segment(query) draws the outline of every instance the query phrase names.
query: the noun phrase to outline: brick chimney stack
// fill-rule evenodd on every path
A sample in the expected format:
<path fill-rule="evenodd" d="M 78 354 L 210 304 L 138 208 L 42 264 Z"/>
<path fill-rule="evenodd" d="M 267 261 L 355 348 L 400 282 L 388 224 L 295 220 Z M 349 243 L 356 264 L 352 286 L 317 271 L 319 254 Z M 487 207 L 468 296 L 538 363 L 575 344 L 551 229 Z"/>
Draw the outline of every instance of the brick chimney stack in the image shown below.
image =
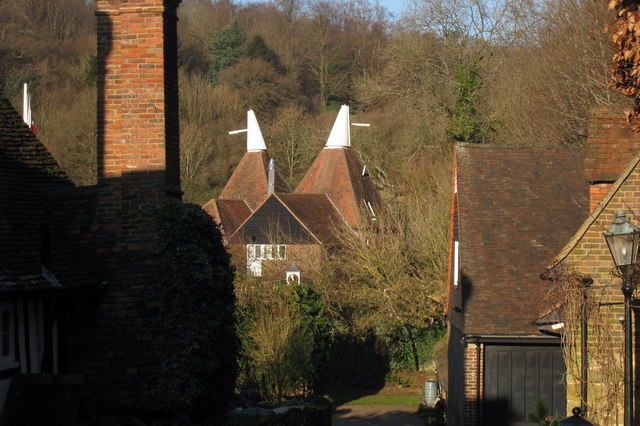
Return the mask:
<path fill-rule="evenodd" d="M 156 258 L 152 250 L 156 234 L 155 216 L 157 207 L 170 197 L 180 197 L 177 62 L 177 8 L 181 0 L 96 0 L 97 32 L 98 39 L 97 54 L 97 113 L 98 147 L 97 226 L 92 235 L 92 244 L 96 245 L 95 276 L 103 285 L 89 309 L 81 307 L 66 324 L 66 370 L 86 375 L 93 403 L 98 410 L 135 413 L 156 408 L 161 351 L 157 345 L 153 291 Z"/>
<path fill-rule="evenodd" d="M 611 188 L 613 184 L 631 160 L 640 150 L 640 135 L 633 132 L 631 127 L 627 122 L 624 110 L 620 108 L 616 109 L 607 108 L 592 112 L 589 122 L 588 137 L 586 151 L 584 173 L 585 180 L 590 181 L 590 212 L 596 207 Z"/>
<path fill-rule="evenodd" d="M 116 232 L 119 245 L 135 248 L 147 248 L 154 237 L 153 217 L 155 208 L 169 196 L 180 197 L 177 56 L 177 10 L 180 0 L 96 0 L 98 46 L 97 50 L 98 90 L 97 122 L 98 132 L 98 219 L 100 224 Z"/>

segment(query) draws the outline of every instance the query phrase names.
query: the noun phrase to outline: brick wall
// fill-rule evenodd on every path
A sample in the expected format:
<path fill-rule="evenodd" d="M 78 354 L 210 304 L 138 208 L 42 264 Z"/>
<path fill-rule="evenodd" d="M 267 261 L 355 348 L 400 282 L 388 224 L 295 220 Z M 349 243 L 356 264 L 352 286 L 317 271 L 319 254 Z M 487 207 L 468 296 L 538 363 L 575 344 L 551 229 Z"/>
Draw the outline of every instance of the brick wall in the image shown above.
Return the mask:
<path fill-rule="evenodd" d="M 483 377 L 483 345 L 467 342 L 464 352 L 464 389 L 463 416 L 463 425 L 475 425 L 480 415 L 479 411 L 478 401 L 482 401 Z M 480 376 L 478 382 L 478 351 L 480 358 Z"/>
<path fill-rule="evenodd" d="M 637 156 L 628 166 L 626 172 L 628 176 L 614 185 L 614 191 L 603 198 L 603 203 L 592 213 L 595 219 L 582 235 L 574 241 L 574 245 L 564 262 L 564 271 L 575 271 L 580 276 L 593 278 L 593 289 L 586 291 L 590 300 L 601 304 L 600 309 L 601 318 L 589 318 L 590 326 L 595 321 L 608 323 L 607 330 L 610 346 L 617 355 L 613 358 L 617 363 L 618 377 L 603 377 L 597 363 L 590 357 L 589 373 L 590 381 L 588 405 L 593 407 L 610 405 L 613 417 L 618 412 L 622 412 L 620 404 L 623 397 L 622 379 L 623 363 L 623 328 L 619 318 L 623 316 L 623 296 L 620 289 L 621 279 L 612 275 L 613 262 L 602 232 L 610 227 L 616 211 L 620 209 L 624 210 L 633 224 L 640 225 L 640 173 Z M 602 395 L 601 389 L 603 385 L 617 380 L 620 382 L 619 392 L 609 395 Z M 568 394 L 579 394 L 579 377 L 568 374 Z M 589 346 L 592 350 L 595 343 L 594 331 L 592 329 L 589 333 Z M 606 424 L 614 423 L 614 418 L 602 418 L 598 419 Z M 568 412 L 578 401 L 568 401 Z"/>
<path fill-rule="evenodd" d="M 449 325 L 448 363 L 449 373 L 447 408 L 447 424 L 453 426 L 476 425 L 479 414 L 478 400 L 481 401 L 483 385 L 484 352 L 482 343 L 478 345 L 473 342 L 463 342 L 462 332 L 454 326 Z M 480 383 L 477 379 L 478 351 L 480 351 Z"/>

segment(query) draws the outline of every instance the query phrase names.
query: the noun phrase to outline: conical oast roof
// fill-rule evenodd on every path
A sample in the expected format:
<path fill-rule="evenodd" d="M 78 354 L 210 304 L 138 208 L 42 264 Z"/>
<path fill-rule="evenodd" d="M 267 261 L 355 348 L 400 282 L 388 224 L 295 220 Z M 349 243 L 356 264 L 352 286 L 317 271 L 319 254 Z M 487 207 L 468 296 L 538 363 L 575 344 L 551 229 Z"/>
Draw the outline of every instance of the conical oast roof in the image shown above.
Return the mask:
<path fill-rule="evenodd" d="M 344 104 L 339 113 L 327 143 L 297 187 L 294 193 L 311 194 L 327 194 L 352 228 L 358 228 L 364 224 L 364 218 L 360 212 L 365 212 L 370 218 L 374 218 L 376 213 L 380 213 L 383 207 L 382 200 L 375 186 L 359 160 L 355 151 L 349 147 L 349 107 Z"/>
<path fill-rule="evenodd" d="M 247 116 L 247 150 L 227 183 L 218 197 L 219 200 L 245 200 L 251 209 L 255 210 L 268 196 L 268 167 L 269 157 L 259 125 L 253 110 L 249 110 Z M 276 168 L 274 185 L 276 192 L 289 193 L 291 189 Z"/>

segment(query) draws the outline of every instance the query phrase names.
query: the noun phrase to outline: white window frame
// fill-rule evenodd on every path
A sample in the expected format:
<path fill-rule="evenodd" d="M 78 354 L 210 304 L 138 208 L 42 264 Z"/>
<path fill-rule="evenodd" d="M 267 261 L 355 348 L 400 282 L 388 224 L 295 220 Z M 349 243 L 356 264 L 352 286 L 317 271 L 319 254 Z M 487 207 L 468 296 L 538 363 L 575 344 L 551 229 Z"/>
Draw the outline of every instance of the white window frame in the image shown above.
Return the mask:
<path fill-rule="evenodd" d="M 248 244 L 247 247 L 247 260 L 286 260 L 286 245 L 278 244 Z"/>
<path fill-rule="evenodd" d="M 20 365 L 16 360 L 16 338 L 15 311 L 13 303 L 0 303 L 0 370 L 4 370 L 16 368 Z"/>

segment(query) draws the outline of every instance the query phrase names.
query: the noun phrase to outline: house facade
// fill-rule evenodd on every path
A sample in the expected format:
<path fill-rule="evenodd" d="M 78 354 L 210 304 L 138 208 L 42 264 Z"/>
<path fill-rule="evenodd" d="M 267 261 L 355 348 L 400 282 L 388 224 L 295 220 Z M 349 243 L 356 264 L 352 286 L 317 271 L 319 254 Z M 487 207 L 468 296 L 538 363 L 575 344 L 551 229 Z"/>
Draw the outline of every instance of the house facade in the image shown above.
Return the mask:
<path fill-rule="evenodd" d="M 614 264 L 603 234 L 611 226 L 617 210 L 624 210 L 632 223 L 638 225 L 640 208 L 640 155 L 640 136 L 634 132 L 621 111 L 600 110 L 592 114 L 587 145 L 584 176 L 590 183 L 591 213 L 544 270 L 542 275 L 550 292 L 557 301 L 557 307 L 566 326 L 564 331 L 567 344 L 565 354 L 569 367 L 567 377 L 569 396 L 568 406 L 581 406 L 586 409 L 586 416 L 593 422 L 600 424 L 621 424 L 623 420 L 624 377 L 624 312 L 621 279 L 613 274 Z M 635 377 L 638 378 L 638 349 L 637 330 L 634 339 Z M 637 292 L 632 295 L 633 316 L 632 321 L 636 321 Z M 639 412 L 637 384 L 634 388 L 635 413 Z"/>
<path fill-rule="evenodd" d="M 350 143 L 349 107 L 345 105 L 340 110 L 325 146 L 318 155 L 293 193 L 278 172 L 272 160 L 268 160 L 266 145 L 254 116 L 249 112 L 247 135 L 247 151 L 218 198 L 207 203 L 203 207 L 221 227 L 225 235 L 225 241 L 239 270 L 246 270 L 247 275 L 277 280 L 285 280 L 287 268 L 294 262 L 303 274 L 319 270 L 322 260 L 339 245 L 340 234 L 344 232 L 356 232 L 361 227 L 376 220 L 376 216 L 384 213 L 385 207 L 378 191 Z"/>
<path fill-rule="evenodd" d="M 64 386 L 81 386 L 102 418 L 116 425 L 120 417 L 162 412 L 166 407 L 159 406 L 160 355 L 155 338 L 155 307 L 152 296 L 155 268 L 153 245 L 156 236 L 155 211 L 166 200 L 180 197 L 177 48 L 176 13 L 180 0 L 97 0 L 97 143 L 98 185 L 90 187 L 74 187 L 4 98 L 0 102 L 0 277 L 0 328 L 2 335 L 0 350 L 0 397 L 9 394 L 1 419 L 24 418 L 25 412 L 37 419 L 46 404 L 22 405 L 8 383 L 16 374 L 25 373 L 41 377 L 36 387 L 62 390 Z M 64 424 L 87 421 L 77 409 Z M 83 379 L 62 380 L 68 373 Z"/>
<path fill-rule="evenodd" d="M 527 148 L 458 144 L 455 149 L 447 319 L 449 336 L 448 349 L 447 422 L 452 425 L 525 425 L 527 413 L 533 411 L 536 400 L 542 399 L 553 414 L 565 415 L 566 399 L 564 376 L 566 370 L 558 336 L 542 334 L 536 324 L 542 292 L 539 277 L 542 265 L 546 265 L 566 240 L 579 226 L 588 213 L 588 186 L 582 175 L 584 158 L 582 150 L 565 148 Z"/>

